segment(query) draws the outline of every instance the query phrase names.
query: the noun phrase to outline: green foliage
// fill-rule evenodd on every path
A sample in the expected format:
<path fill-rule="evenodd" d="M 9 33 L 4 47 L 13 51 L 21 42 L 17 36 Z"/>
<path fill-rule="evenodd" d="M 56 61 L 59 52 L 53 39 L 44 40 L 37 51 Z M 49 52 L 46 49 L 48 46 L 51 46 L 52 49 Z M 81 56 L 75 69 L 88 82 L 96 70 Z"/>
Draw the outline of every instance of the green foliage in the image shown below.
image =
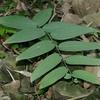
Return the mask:
<path fill-rule="evenodd" d="M 71 79 L 71 73 L 70 75 L 67 71 L 66 74 L 64 77 L 64 79 Z"/>
<path fill-rule="evenodd" d="M 47 87 L 54 83 L 65 76 L 66 72 L 66 68 L 62 66 L 62 67 L 57 68 L 52 71 L 45 76 L 40 83 L 40 89 L 46 88 Z"/>
<path fill-rule="evenodd" d="M 67 23 L 61 22 L 54 22 L 50 23 L 44 26 L 43 28 L 45 31 L 50 33 L 53 39 L 54 38 L 56 40 L 64 40 L 77 37 L 78 36 L 79 36 L 89 33 L 94 34 L 92 33 L 96 32 L 96 30 L 91 28 L 89 28 L 85 26 L 81 26 Z"/>
<path fill-rule="evenodd" d="M 62 51 L 70 51 L 74 52 L 79 51 L 86 51 L 91 50 L 100 49 L 100 43 L 94 42 L 89 42 L 75 41 L 68 41 L 64 42 L 63 41 L 60 45 L 59 43 L 59 49 Z"/>
<path fill-rule="evenodd" d="M 14 2 L 11 1 L 13 0 L 0 0 L 1 5 L 0 6 L 0 13 L 7 13 L 5 12 L 9 11 L 15 7 L 16 7 L 16 3 Z M 3 6 L 2 4 L 3 2 Z"/>
<path fill-rule="evenodd" d="M 20 31 L 18 31 L 10 37 L 4 42 L 5 44 L 16 43 L 28 42 L 33 41 L 34 44 L 21 53 L 17 56 L 16 61 L 25 60 L 27 60 L 31 58 L 37 58 L 40 56 L 39 60 L 42 60 L 36 67 L 34 71 L 32 72 L 31 79 L 32 82 L 38 79 L 41 79 L 40 84 L 40 89 L 42 89 L 46 88 L 50 86 L 61 79 L 64 78 L 67 80 L 72 78 L 76 78 L 93 83 L 94 84 L 100 84 L 96 77 L 96 76 L 91 73 L 82 70 L 78 70 L 71 72 L 68 68 L 67 64 L 74 65 L 100 65 L 100 60 L 96 58 L 93 58 L 85 56 L 80 55 L 71 56 L 67 58 L 64 59 L 62 55 L 63 54 L 62 51 L 65 51 L 65 54 L 68 54 L 70 50 L 71 52 L 73 51 L 76 55 L 77 53 L 75 52 L 80 51 L 82 55 L 85 51 L 89 51 L 88 52 L 91 50 L 100 49 L 100 44 L 95 42 L 91 42 L 73 41 L 69 40 L 71 39 L 75 39 L 75 38 L 85 34 L 93 35 L 98 31 L 95 29 L 83 26 L 76 25 L 67 23 L 59 22 L 50 22 L 50 19 L 52 15 L 52 9 L 48 8 L 48 9 L 41 11 L 32 18 L 32 20 L 28 18 L 21 16 L 15 16 L 17 15 L 12 16 L 0 17 L 0 24 L 7 27 L 14 28 L 18 29 Z M 42 56 L 46 58 L 44 59 L 39 55 L 44 55 Z M 61 41 L 56 41 L 59 40 Z M 58 67 L 61 66 L 63 67 Z"/>
<path fill-rule="evenodd" d="M 34 23 L 28 18 L 22 16 L 14 15 L 12 16 L 10 16 L 0 17 L 0 24 L 4 26 L 13 28 L 20 29 L 32 28 L 35 24 L 36 23 Z"/>
<path fill-rule="evenodd" d="M 39 26 L 43 26 L 50 18 L 52 14 L 52 9 L 50 8 L 45 10 L 44 10 L 38 13 L 33 17 L 32 21 L 35 22 L 37 22 L 35 23 Z"/>
<path fill-rule="evenodd" d="M 4 36 L 6 32 L 7 33 L 15 33 L 17 31 L 15 29 L 2 26 L 1 24 L 0 26 L 0 36 Z"/>
<path fill-rule="evenodd" d="M 22 53 L 16 58 L 17 61 L 27 59 L 36 57 L 46 53 L 52 50 L 53 48 L 54 50 L 55 45 L 51 42 L 53 41 L 47 40 L 43 40 L 45 41 L 41 41 L 35 44 Z"/>
<path fill-rule="evenodd" d="M 41 37 L 45 35 L 45 32 L 43 30 L 35 28 L 36 29 L 31 28 L 27 28 L 18 32 L 15 33 L 17 34 L 15 34 L 8 39 L 6 39 L 8 40 L 4 42 L 5 44 L 8 43 L 6 44 L 12 43 L 16 43 L 25 42 L 29 41 L 34 40 Z"/>
<path fill-rule="evenodd" d="M 79 55 L 74 55 L 66 58 L 66 62 L 67 64 L 76 65 L 100 65 L 100 59 L 98 58 L 99 59 L 91 57 L 90 57 Z"/>
<path fill-rule="evenodd" d="M 74 71 L 73 71 L 72 75 L 73 77 L 81 79 L 91 83 L 100 85 L 100 80 L 97 79 L 96 75 L 93 75 L 92 73 L 82 70 L 76 70 Z"/>
<path fill-rule="evenodd" d="M 1 26 L 0 29 L 0 36 L 2 36 L 4 34 L 5 30 L 6 29 Z"/>
<path fill-rule="evenodd" d="M 60 58 L 59 54 L 55 53 L 47 57 L 37 65 L 36 69 L 33 71 L 32 76 L 32 80 L 31 78 L 32 82 L 37 79 L 41 77 L 41 76 L 45 74 L 52 69 L 56 67 L 56 65 L 58 65 L 61 61 L 61 56 Z"/>

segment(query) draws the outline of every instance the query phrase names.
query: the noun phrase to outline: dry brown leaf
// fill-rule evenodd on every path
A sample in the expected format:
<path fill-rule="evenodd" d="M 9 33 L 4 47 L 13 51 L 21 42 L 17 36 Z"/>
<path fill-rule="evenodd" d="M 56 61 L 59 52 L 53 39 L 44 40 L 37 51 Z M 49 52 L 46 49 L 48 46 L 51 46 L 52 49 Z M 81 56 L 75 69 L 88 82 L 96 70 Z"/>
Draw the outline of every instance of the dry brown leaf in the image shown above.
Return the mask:
<path fill-rule="evenodd" d="M 66 1 L 64 1 L 62 7 L 62 11 L 64 14 L 65 16 L 68 12 L 69 13 L 70 8 L 71 10 L 71 5 Z"/>
<path fill-rule="evenodd" d="M 18 90 L 20 87 L 20 81 L 18 80 L 14 80 L 16 81 L 13 81 L 10 83 L 3 85 L 4 92 L 5 91 L 11 93 L 19 92 L 18 91 Z"/>
<path fill-rule="evenodd" d="M 64 3 L 70 3 L 74 0 L 63 0 Z"/>
<path fill-rule="evenodd" d="M 77 15 L 69 13 L 67 14 L 62 17 L 62 21 L 70 23 L 78 24 L 82 23 L 82 22 L 81 18 Z"/>
<path fill-rule="evenodd" d="M 100 26 L 100 12 L 98 13 L 90 14 L 84 17 L 83 19 L 86 24 L 92 23 L 92 25 L 90 26 L 95 27 Z"/>
<path fill-rule="evenodd" d="M 19 1 L 17 4 L 16 8 L 18 11 L 22 11 L 23 10 L 27 11 L 27 8 L 23 2 Z"/>
<path fill-rule="evenodd" d="M 82 0 L 73 0 L 72 3 L 73 11 L 74 9 L 75 13 L 82 17 L 88 14 L 92 14 L 93 13 L 98 12 L 100 5 L 100 0 L 84 0 L 86 1 Z"/>

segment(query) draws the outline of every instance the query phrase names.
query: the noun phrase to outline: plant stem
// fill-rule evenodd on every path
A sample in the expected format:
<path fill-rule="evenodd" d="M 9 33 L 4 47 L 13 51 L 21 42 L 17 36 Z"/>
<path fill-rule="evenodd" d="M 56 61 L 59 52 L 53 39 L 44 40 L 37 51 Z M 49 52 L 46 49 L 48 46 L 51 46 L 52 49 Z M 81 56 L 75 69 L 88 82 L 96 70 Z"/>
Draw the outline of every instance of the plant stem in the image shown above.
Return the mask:
<path fill-rule="evenodd" d="M 66 63 L 63 57 L 62 56 L 62 55 L 58 47 L 58 45 L 55 45 L 57 51 L 60 56 L 61 56 L 63 64 L 70 73 L 71 73 L 71 72 Z M 54 43 L 55 42 L 50 34 L 46 32 L 46 33 L 50 40 Z"/>

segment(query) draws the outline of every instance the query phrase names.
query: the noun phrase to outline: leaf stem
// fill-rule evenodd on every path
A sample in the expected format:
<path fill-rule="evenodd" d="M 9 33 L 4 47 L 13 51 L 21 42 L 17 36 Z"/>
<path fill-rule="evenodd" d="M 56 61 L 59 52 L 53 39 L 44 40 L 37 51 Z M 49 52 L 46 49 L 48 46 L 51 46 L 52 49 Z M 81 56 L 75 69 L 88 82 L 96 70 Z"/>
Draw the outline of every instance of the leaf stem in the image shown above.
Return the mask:
<path fill-rule="evenodd" d="M 55 45 L 56 49 L 56 50 L 61 57 L 62 59 L 63 64 L 69 72 L 70 74 L 71 72 L 66 63 L 58 47 L 58 45 Z M 54 43 L 55 42 L 50 34 L 46 32 L 46 33 L 50 40 Z"/>

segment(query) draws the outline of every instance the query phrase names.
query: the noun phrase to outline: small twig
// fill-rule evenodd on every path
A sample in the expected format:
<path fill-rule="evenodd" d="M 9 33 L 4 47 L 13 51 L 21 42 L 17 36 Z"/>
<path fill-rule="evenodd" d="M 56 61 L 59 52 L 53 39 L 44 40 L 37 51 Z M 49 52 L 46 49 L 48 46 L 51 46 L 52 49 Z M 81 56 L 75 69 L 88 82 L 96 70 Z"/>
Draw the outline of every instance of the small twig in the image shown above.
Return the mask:
<path fill-rule="evenodd" d="M 86 26 L 89 27 L 93 24 L 93 21 L 92 21 Z"/>
<path fill-rule="evenodd" d="M 96 42 L 100 42 L 94 35 L 93 38 Z"/>
<path fill-rule="evenodd" d="M 84 40 L 82 41 L 89 42 L 89 40 L 85 37 L 87 36 L 83 35 L 80 37 Z"/>
<path fill-rule="evenodd" d="M 13 48 L 13 52 L 17 54 L 18 56 L 20 53 L 18 50 L 14 49 Z"/>
<path fill-rule="evenodd" d="M 1 38 L 0 42 L 1 40 L 1 45 L 6 49 L 10 51 L 10 49 L 2 42 L 4 42 Z"/>
<path fill-rule="evenodd" d="M 10 71 L 6 68 L 7 71 L 12 79 L 13 82 L 15 82 L 15 80 L 13 76 Z"/>

